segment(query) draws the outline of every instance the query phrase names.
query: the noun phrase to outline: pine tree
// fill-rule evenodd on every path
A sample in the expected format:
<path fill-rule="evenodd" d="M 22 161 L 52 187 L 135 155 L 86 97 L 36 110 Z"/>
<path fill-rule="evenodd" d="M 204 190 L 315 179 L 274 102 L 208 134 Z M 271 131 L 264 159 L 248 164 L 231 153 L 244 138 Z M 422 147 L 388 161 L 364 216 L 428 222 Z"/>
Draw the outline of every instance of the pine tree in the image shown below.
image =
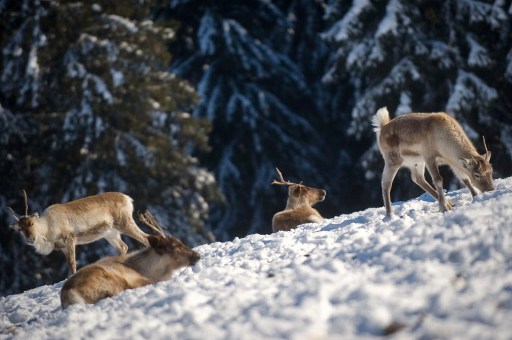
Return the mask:
<path fill-rule="evenodd" d="M 166 46 L 175 34 L 175 23 L 151 20 L 152 16 L 161 10 L 157 1 L 139 1 L 125 2 L 97 1 L 93 2 L 20 0 L 0 3 L 0 45 L 2 49 L 0 77 L 0 129 L 4 132 L 0 138 L 0 155 L 4 164 L 0 184 L 0 207 L 12 206 L 19 213 L 24 211 L 21 189 L 27 189 L 31 211 L 41 211 L 52 203 L 63 202 L 104 191 L 121 191 L 134 198 L 136 210 L 142 211 L 148 207 L 168 230 L 192 246 L 211 241 L 214 235 L 203 225 L 209 214 L 209 203 L 220 198 L 213 176 L 201 166 L 193 155 L 197 150 L 207 151 L 210 125 L 206 120 L 194 117 L 185 112 L 192 110 L 199 97 L 189 83 L 166 71 L 171 59 Z M 30 250 L 14 232 L 4 229 L 1 233 L 0 250 L 3 276 L 0 283 L 1 291 L 10 292 L 43 283 L 53 282 L 67 274 L 64 262 L 59 254 L 44 258 Z M 90 247 L 80 246 L 77 251 L 82 265 L 112 251 L 105 243 L 99 242 Z"/>
<path fill-rule="evenodd" d="M 306 59 L 309 55 L 294 38 L 296 32 L 293 11 L 287 12 L 289 2 L 275 3 L 258 0 L 239 2 L 171 1 L 170 17 L 182 23 L 177 38 L 171 49 L 175 57 L 171 67 L 172 71 L 195 84 L 202 99 L 193 112 L 194 117 L 208 118 L 214 123 L 211 138 L 213 152 L 203 157 L 206 163 L 212 169 L 226 197 L 227 207 L 214 217 L 212 224 L 218 236 L 225 239 L 250 233 L 271 231 L 271 216 L 285 206 L 286 191 L 270 186 L 277 165 L 292 180 L 303 181 L 309 185 L 320 186 L 325 183 L 321 169 L 325 167 L 325 156 L 323 152 L 327 148 L 322 134 L 324 122 L 317 111 L 313 90 L 305 71 L 308 65 L 302 65 L 303 69 L 291 57 L 299 56 Z"/>
<path fill-rule="evenodd" d="M 315 172 L 321 187 L 327 190 L 328 198 L 318 207 L 326 217 L 330 217 L 346 212 L 367 208 L 366 193 L 362 193 L 360 199 L 357 196 L 365 179 L 357 180 L 361 171 L 358 165 L 360 156 L 365 150 L 347 136 L 345 127 L 351 122 L 349 112 L 352 104 L 351 93 L 352 89 L 348 81 L 328 82 L 323 79 L 333 53 L 332 49 L 322 37 L 321 33 L 328 28 L 328 22 L 324 18 L 324 5 L 322 1 L 299 0 L 287 0 L 275 2 L 290 22 L 290 34 L 286 35 L 287 39 L 277 40 L 274 46 L 285 54 L 296 64 L 305 79 L 315 108 L 305 114 L 313 117 L 315 129 L 321 134 L 322 141 L 314 141 L 321 161 L 315 164 Z M 300 168 L 300 164 L 296 164 L 293 168 Z"/>

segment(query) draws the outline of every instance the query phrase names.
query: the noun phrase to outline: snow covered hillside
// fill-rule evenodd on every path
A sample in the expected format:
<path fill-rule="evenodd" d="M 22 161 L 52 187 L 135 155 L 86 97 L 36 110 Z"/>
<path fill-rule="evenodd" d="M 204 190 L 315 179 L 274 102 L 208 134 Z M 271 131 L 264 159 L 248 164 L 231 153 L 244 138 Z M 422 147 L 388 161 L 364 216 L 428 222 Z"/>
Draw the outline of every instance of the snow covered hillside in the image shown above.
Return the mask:
<path fill-rule="evenodd" d="M 252 235 L 230 242 L 210 244 L 195 248 L 203 257 L 195 267 L 179 271 L 170 281 L 125 292 L 92 305 L 73 306 L 65 311 L 60 308 L 59 292 L 63 282 L 0 298 L 0 338 L 29 339 L 144 339 L 341 339 L 378 338 L 391 333 L 398 339 L 511 339 L 512 304 L 512 178 L 496 180 L 497 190 L 479 196 L 473 201 L 466 188 L 447 195 L 457 205 L 454 210 L 445 214 L 439 213 L 436 203 L 424 196 L 394 205 L 396 215 L 391 221 L 383 221 L 384 209 L 380 207 L 328 219 L 320 224 L 307 224 L 293 231 L 267 235 Z"/>

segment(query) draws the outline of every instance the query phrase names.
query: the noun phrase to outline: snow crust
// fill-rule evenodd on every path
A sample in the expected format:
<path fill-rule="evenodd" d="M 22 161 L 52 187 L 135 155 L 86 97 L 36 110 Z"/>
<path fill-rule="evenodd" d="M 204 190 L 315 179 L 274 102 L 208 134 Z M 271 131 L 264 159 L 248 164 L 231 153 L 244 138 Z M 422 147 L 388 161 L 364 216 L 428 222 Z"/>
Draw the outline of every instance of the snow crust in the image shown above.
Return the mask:
<path fill-rule="evenodd" d="M 107 298 L 94 305 L 77 305 L 63 311 L 60 306 L 59 293 L 63 282 L 36 288 L 23 293 L 0 298 L 0 339 L 143 339 L 375 339 L 392 332 L 395 339 L 509 339 L 512 316 L 512 231 L 510 221 L 512 214 L 512 178 L 496 180 L 497 190 L 479 195 L 473 200 L 466 188 L 446 194 L 455 204 L 455 209 L 445 214 L 439 213 L 437 204 L 426 194 L 405 202 L 394 203 L 394 218 L 384 220 L 384 207 L 373 208 L 335 217 L 316 224 L 306 224 L 292 231 L 266 235 L 255 234 L 228 242 L 205 245 L 195 248 L 203 257 L 197 265 L 177 272 L 169 281 L 124 292 L 112 298 Z"/>

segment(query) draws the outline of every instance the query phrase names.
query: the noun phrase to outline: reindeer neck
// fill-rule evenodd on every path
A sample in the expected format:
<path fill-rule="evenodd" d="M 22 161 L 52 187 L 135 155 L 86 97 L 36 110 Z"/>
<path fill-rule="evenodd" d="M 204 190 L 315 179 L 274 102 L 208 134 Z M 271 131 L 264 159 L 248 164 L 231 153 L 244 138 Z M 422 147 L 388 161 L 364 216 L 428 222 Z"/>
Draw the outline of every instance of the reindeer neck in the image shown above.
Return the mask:
<path fill-rule="evenodd" d="M 43 215 L 37 220 L 37 225 L 38 231 L 41 235 L 46 237 L 47 235 L 51 233 L 51 231 L 49 227 L 48 219 Z"/>
<path fill-rule="evenodd" d="M 447 164 L 459 175 L 460 172 L 466 172 L 460 165 L 459 159 L 464 159 L 469 160 L 480 157 L 480 156 L 476 150 L 472 145 L 468 144 L 460 143 L 457 148 L 447 149 L 445 154 L 443 154 L 442 161 L 445 164 Z"/>
<path fill-rule="evenodd" d="M 286 205 L 285 210 L 292 210 L 294 208 L 294 204 L 293 204 L 288 200 Z"/>
<path fill-rule="evenodd" d="M 464 145 L 463 149 L 462 147 L 461 149 L 461 153 L 460 157 L 463 158 L 469 159 L 474 158 L 479 156 L 479 155 L 476 149 L 470 145 Z"/>
<path fill-rule="evenodd" d="M 143 273 L 150 263 L 155 256 L 153 256 L 154 250 L 150 247 L 146 247 L 127 255 L 125 262 L 125 264 L 140 273 L 144 275 Z"/>
<path fill-rule="evenodd" d="M 449 143 L 453 143 L 452 145 L 458 146 L 453 150 L 458 150 L 456 151 L 460 154 L 456 155 L 461 158 L 471 159 L 471 158 L 479 155 L 479 154 L 475 147 L 464 132 L 458 129 L 454 134 L 453 138 L 449 139 Z"/>
<path fill-rule="evenodd" d="M 33 246 L 37 252 L 43 255 L 47 255 L 52 252 L 55 248 L 55 243 L 47 240 L 53 240 L 55 235 L 50 235 L 52 231 L 49 227 L 47 219 L 41 216 L 37 221 L 36 227 L 37 231 L 36 235 L 37 235 Z"/>
<path fill-rule="evenodd" d="M 165 257 L 158 255 L 151 247 L 147 247 L 140 250 L 127 257 L 125 264 L 126 265 L 152 281 L 153 283 L 167 279 L 172 272 L 170 263 L 168 259 L 163 259 Z"/>
<path fill-rule="evenodd" d="M 300 206 L 312 206 L 306 202 L 297 200 L 293 200 L 289 199 L 288 198 L 287 203 L 285 210 L 291 210 L 295 209 Z"/>
<path fill-rule="evenodd" d="M 295 208 L 298 204 L 297 204 L 296 200 L 294 200 L 289 197 L 287 201 L 286 207 L 285 210 L 291 210 Z"/>

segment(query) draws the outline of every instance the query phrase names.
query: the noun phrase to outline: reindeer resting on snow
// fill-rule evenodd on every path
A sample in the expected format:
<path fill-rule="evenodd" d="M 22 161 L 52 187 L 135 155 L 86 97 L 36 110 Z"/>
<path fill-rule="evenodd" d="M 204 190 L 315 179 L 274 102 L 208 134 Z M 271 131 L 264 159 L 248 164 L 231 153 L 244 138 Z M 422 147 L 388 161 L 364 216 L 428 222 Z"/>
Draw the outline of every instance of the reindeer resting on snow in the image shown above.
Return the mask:
<path fill-rule="evenodd" d="M 29 245 L 33 246 L 37 252 L 43 255 L 47 255 L 55 249 L 63 251 L 72 273 L 76 273 L 75 245 L 80 244 L 86 244 L 104 238 L 122 255 L 127 253 L 128 247 L 121 239 L 121 234 L 125 234 L 147 246 L 149 244 L 147 239 L 148 235 L 140 230 L 132 217 L 133 209 L 132 199 L 128 196 L 118 192 L 109 192 L 80 199 L 66 203 L 50 205 L 41 216 L 37 213 L 28 216 L 28 204 L 27 197 L 24 190 L 25 204 L 25 215 L 19 218 L 12 212 L 17 222 L 10 226 L 21 231 Z"/>
<path fill-rule="evenodd" d="M 445 212 L 453 207 L 451 202 L 445 198 L 443 190 L 443 180 L 438 170 L 438 165 L 448 165 L 459 179 L 467 186 L 474 198 L 478 193 L 477 189 L 482 192 L 489 191 L 496 189 L 492 180 L 492 167 L 490 163 L 491 154 L 483 140 L 485 152 L 482 156 L 478 153 L 458 122 L 446 113 L 413 113 L 397 117 L 390 121 L 388 109 L 384 107 L 378 110 L 372 120 L 380 151 L 384 159 L 385 164 L 382 176 L 382 194 L 386 209 L 386 216 L 390 216 L 392 212 L 390 194 L 393 180 L 398 170 L 404 166 L 410 169 L 412 180 L 439 202 L 440 211 Z M 435 186 L 436 190 L 425 180 L 424 173 L 426 165 Z"/>
<path fill-rule="evenodd" d="M 157 231 L 158 236 L 148 235 L 149 246 L 126 255 L 106 257 L 82 268 L 68 279 L 64 284 L 60 294 L 62 307 L 66 308 L 73 304 L 87 304 L 94 303 L 104 298 L 113 296 L 125 290 L 139 287 L 170 279 L 173 271 L 182 267 L 195 265 L 200 258 L 199 254 L 186 246 L 179 240 L 169 235 L 166 235 L 150 213 L 146 211 L 145 215 L 140 215 L 141 220 L 148 226 Z"/>
<path fill-rule="evenodd" d="M 279 169 L 276 168 L 280 181 L 273 180 L 272 184 L 281 185 L 286 185 L 289 187 L 287 204 L 285 210 L 277 213 L 273 216 L 272 223 L 273 232 L 286 231 L 296 228 L 298 225 L 306 223 L 317 223 L 324 220 L 318 211 L 312 207 L 315 203 L 323 201 L 326 195 L 326 191 L 325 190 L 308 187 L 300 183 L 299 184 L 287 181 L 285 181 L 282 174 Z"/>

